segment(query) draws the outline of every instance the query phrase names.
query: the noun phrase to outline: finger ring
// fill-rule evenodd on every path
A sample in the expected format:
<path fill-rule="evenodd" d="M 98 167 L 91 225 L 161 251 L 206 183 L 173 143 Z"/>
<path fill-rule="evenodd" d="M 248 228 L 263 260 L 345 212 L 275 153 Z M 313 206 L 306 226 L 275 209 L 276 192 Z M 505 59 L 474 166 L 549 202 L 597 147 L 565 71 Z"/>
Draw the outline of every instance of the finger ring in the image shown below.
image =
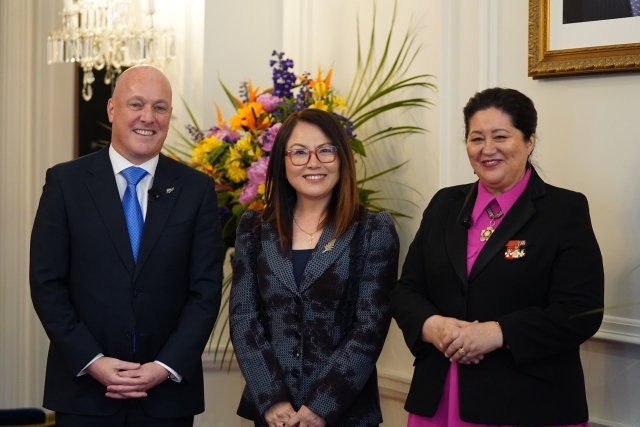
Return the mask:
<path fill-rule="evenodd" d="M 459 350 L 462 355 L 465 356 L 466 354 L 466 352 L 462 346 Z"/>

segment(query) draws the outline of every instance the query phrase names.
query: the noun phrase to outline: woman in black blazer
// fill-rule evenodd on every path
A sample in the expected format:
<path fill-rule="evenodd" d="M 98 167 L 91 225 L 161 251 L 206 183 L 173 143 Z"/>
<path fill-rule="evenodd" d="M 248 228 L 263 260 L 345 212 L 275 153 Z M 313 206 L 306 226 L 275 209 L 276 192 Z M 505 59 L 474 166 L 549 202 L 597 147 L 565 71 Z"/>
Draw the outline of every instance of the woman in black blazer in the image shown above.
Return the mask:
<path fill-rule="evenodd" d="M 270 157 L 266 183 L 266 208 L 263 212 L 247 211 L 238 225 L 230 303 L 230 331 L 236 356 L 247 384 L 237 413 L 255 422 L 256 426 L 363 427 L 376 426 L 382 421 L 379 402 L 375 364 L 383 345 L 390 323 L 389 294 L 397 279 L 398 257 L 398 239 L 392 218 L 387 212 L 372 214 L 358 204 L 354 158 L 345 131 L 335 115 L 310 108 L 289 116 L 277 134 Z"/>
<path fill-rule="evenodd" d="M 602 316 L 604 275 L 601 254 L 591 226 L 587 201 L 584 195 L 545 184 L 528 161 L 535 144 L 537 114 L 531 99 L 512 89 L 492 88 L 474 95 L 464 109 L 466 145 L 470 163 L 479 179 L 476 183 L 442 189 L 433 198 L 425 211 L 417 234 L 409 249 L 398 284 L 392 293 L 392 312 L 415 359 L 414 374 L 406 404 L 410 427 L 487 425 L 530 426 L 587 425 L 588 415 L 584 380 L 578 347 L 598 330 Z"/>

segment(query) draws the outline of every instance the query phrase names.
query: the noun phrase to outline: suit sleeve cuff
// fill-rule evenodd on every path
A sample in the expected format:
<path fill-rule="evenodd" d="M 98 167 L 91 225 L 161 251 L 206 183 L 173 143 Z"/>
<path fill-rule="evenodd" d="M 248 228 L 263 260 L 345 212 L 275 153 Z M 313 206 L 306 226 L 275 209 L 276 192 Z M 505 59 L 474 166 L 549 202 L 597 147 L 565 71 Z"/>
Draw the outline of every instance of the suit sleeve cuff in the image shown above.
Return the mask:
<path fill-rule="evenodd" d="M 175 382 L 180 383 L 182 380 L 182 376 L 180 375 L 175 371 L 171 368 L 165 364 L 157 360 L 153 361 L 166 369 L 170 374 L 168 378 Z"/>

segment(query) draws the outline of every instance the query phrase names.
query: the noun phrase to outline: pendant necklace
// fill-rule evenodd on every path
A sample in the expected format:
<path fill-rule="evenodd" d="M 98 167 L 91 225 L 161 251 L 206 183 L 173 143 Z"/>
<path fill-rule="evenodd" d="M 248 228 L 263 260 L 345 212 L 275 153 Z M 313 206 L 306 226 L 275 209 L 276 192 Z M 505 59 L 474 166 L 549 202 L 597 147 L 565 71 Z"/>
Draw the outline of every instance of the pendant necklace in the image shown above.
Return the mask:
<path fill-rule="evenodd" d="M 318 222 L 318 226 L 315 231 L 311 232 L 306 231 L 300 227 L 295 218 L 295 216 L 293 216 L 293 220 L 297 227 L 304 233 L 308 235 L 309 244 L 311 244 L 313 239 L 313 235 L 318 231 L 319 227 L 319 223 Z"/>
<path fill-rule="evenodd" d="M 480 241 L 483 242 L 487 241 L 490 238 L 494 231 L 495 220 L 499 218 L 503 215 L 503 211 L 501 210 L 495 215 L 492 210 L 488 204 L 485 210 L 490 218 L 490 223 L 486 228 L 481 231 L 480 236 Z"/>

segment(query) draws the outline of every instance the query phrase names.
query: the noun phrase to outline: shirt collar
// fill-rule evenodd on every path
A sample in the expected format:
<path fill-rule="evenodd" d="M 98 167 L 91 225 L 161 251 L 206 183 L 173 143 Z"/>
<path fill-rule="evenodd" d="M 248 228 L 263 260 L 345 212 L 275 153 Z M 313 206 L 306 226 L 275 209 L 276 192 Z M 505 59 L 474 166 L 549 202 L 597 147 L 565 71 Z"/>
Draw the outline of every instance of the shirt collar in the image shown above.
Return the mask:
<path fill-rule="evenodd" d="M 119 174 L 123 170 L 131 166 L 139 167 L 147 171 L 148 174 L 154 177 L 157 166 L 159 159 L 159 155 L 155 156 L 149 160 L 139 165 L 134 165 L 130 162 L 114 149 L 113 145 L 109 144 L 109 155 L 110 159 L 113 169 L 115 175 Z"/>
<path fill-rule="evenodd" d="M 491 195 L 481 182 L 478 183 L 478 193 L 472 213 L 472 223 L 475 224 L 478 219 L 484 212 L 487 205 L 495 198 L 505 216 L 508 212 L 525 190 L 531 175 L 531 168 L 528 167 L 523 177 L 516 185 L 506 192 L 498 196 Z"/>

